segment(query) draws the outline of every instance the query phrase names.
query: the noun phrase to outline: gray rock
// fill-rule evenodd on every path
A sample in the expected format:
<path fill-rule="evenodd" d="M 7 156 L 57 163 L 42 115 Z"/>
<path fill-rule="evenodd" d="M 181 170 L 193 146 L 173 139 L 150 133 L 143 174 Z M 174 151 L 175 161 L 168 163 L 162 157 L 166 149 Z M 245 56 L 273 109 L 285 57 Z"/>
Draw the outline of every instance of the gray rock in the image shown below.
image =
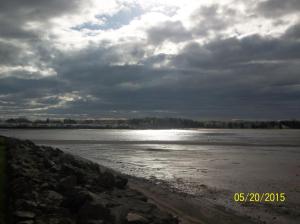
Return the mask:
<path fill-rule="evenodd" d="M 25 221 L 17 222 L 17 224 L 34 224 L 34 221 L 32 220 L 27 220 Z"/>
<path fill-rule="evenodd" d="M 43 212 L 50 212 L 54 210 L 59 210 L 59 208 L 64 198 L 62 195 L 55 191 L 51 190 L 47 190 L 39 194 L 37 201 L 38 205 L 39 208 L 43 210 Z"/>
<path fill-rule="evenodd" d="M 117 188 L 124 189 L 126 186 L 128 182 L 128 179 L 120 176 L 116 176 L 115 181 L 115 185 Z"/>
<path fill-rule="evenodd" d="M 63 198 L 63 196 L 57 192 L 56 191 L 48 190 L 49 191 L 45 191 L 44 193 L 46 197 L 50 200 L 57 201 L 61 201 Z"/>
<path fill-rule="evenodd" d="M 149 220 L 148 220 L 140 214 L 132 212 L 130 212 L 129 214 L 128 212 L 126 219 L 127 219 L 127 223 L 134 224 L 140 224 L 149 223 Z"/>
<path fill-rule="evenodd" d="M 113 174 L 111 172 L 105 171 L 104 173 L 100 174 L 99 178 L 98 179 L 98 184 L 102 186 L 107 189 L 113 189 L 115 185 L 115 178 Z"/>
<path fill-rule="evenodd" d="M 59 184 L 59 188 L 64 191 L 68 191 L 75 187 L 77 184 L 77 177 L 75 175 L 72 175 L 68 176 L 62 179 L 61 180 Z"/>
<path fill-rule="evenodd" d="M 92 201 L 86 201 L 84 205 L 79 209 L 78 215 L 80 220 L 85 220 L 90 219 L 99 220 L 108 219 L 110 216 L 110 211 L 107 207 L 106 208 L 107 204 L 104 200 L 94 198 Z"/>
<path fill-rule="evenodd" d="M 122 224 L 126 222 L 126 217 L 129 211 L 129 209 L 126 205 L 122 205 L 120 206 L 114 207 L 110 209 L 112 219 L 114 224 Z"/>
<path fill-rule="evenodd" d="M 56 164 L 54 165 L 50 168 L 51 173 L 52 172 L 59 172 L 61 170 L 61 166 L 60 166 Z"/>
<path fill-rule="evenodd" d="M 16 211 L 14 214 L 14 216 L 21 220 L 28 219 L 34 219 L 36 215 L 35 213 L 28 211 Z"/>
<path fill-rule="evenodd" d="M 75 220 L 74 220 L 70 218 L 64 217 L 60 217 L 53 215 L 46 215 L 41 217 L 36 220 L 36 224 L 74 224 L 76 223 Z"/>
<path fill-rule="evenodd" d="M 146 202 L 148 201 L 146 200 L 148 200 L 146 196 L 139 192 L 135 190 L 129 189 L 125 192 L 125 193 L 127 197 L 133 198 L 139 200 Z"/>
<path fill-rule="evenodd" d="M 80 187 L 76 187 L 66 194 L 66 198 L 65 199 L 62 203 L 62 207 L 63 206 L 67 208 L 72 212 L 77 213 L 80 207 L 82 207 L 85 203 L 85 202 L 93 200 L 94 196 L 92 193 L 87 190 Z"/>
<path fill-rule="evenodd" d="M 15 204 L 17 209 L 19 210 L 28 209 L 32 210 L 36 208 L 37 207 L 37 203 L 33 201 L 29 200 L 20 199 L 16 200 Z"/>
<path fill-rule="evenodd" d="M 55 166 L 55 162 L 54 162 L 48 158 L 44 158 L 44 166 L 48 169 L 53 168 L 51 167 Z"/>
<path fill-rule="evenodd" d="M 48 185 L 50 184 L 46 182 L 44 183 L 39 187 L 42 189 L 48 189 L 50 185 Z"/>
<path fill-rule="evenodd" d="M 102 220 L 88 220 L 83 223 L 85 224 L 104 224 L 104 221 Z"/>

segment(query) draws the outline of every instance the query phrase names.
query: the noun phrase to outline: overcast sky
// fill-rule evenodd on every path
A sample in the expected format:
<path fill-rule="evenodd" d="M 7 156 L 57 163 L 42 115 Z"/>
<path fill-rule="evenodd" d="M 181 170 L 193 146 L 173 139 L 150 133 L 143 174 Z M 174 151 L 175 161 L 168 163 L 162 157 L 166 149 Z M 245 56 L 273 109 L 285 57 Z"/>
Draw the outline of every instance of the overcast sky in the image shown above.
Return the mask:
<path fill-rule="evenodd" d="M 0 116 L 63 117 L 131 117 L 154 116 L 185 117 L 197 119 L 283 119 L 300 118 L 300 0 L 210 0 L 104 0 L 0 0 Z"/>

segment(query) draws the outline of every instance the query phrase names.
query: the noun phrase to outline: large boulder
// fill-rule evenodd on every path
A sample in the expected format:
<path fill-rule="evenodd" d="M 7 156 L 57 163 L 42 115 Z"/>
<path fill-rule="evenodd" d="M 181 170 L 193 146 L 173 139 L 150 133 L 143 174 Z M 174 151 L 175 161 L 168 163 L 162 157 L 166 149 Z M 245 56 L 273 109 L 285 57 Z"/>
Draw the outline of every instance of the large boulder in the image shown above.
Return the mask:
<path fill-rule="evenodd" d="M 66 196 L 63 202 L 62 201 L 62 206 L 69 209 L 72 213 L 77 213 L 80 208 L 88 201 L 92 201 L 95 196 L 89 191 L 81 187 L 76 187 L 71 190 L 64 196 Z"/>
<path fill-rule="evenodd" d="M 146 218 L 141 214 L 133 212 L 131 212 L 127 214 L 126 219 L 127 223 L 130 224 L 144 224 L 149 223 L 149 220 Z"/>
<path fill-rule="evenodd" d="M 125 189 L 126 186 L 128 182 L 128 179 L 118 175 L 118 176 L 115 177 L 115 186 L 120 189 Z"/>
<path fill-rule="evenodd" d="M 96 220 L 106 220 L 110 218 L 110 210 L 107 206 L 107 204 L 105 200 L 97 199 L 94 198 L 93 200 L 89 201 L 89 200 L 84 203 L 83 206 L 79 209 L 78 214 L 79 222 L 80 224 L 84 224 L 86 220 L 91 220 L 89 219 Z"/>
<path fill-rule="evenodd" d="M 14 215 L 14 220 L 20 221 L 33 220 L 36 216 L 37 215 L 33 212 L 29 211 L 16 211 L 15 213 L 14 211 L 13 217 Z"/>
<path fill-rule="evenodd" d="M 126 223 L 126 217 L 129 211 L 129 209 L 127 205 L 121 205 L 114 207 L 110 209 L 111 213 L 112 220 L 114 224 L 122 224 Z"/>
<path fill-rule="evenodd" d="M 98 178 L 97 180 L 97 184 L 98 184 L 106 189 L 113 189 L 115 186 L 115 179 L 114 175 L 110 172 L 108 171 L 104 171 L 106 172 L 101 173 Z"/>
<path fill-rule="evenodd" d="M 61 179 L 59 183 L 59 189 L 63 192 L 67 192 L 73 189 L 77 184 L 77 177 L 74 175 L 68 175 L 70 176 L 66 176 L 66 177 Z"/>

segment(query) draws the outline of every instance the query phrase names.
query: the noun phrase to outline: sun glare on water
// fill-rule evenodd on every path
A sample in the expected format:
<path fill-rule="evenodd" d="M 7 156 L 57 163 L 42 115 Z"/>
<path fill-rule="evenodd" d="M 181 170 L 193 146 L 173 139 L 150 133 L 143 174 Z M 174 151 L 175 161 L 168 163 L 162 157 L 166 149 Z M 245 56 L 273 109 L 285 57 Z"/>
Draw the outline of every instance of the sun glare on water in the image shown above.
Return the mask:
<path fill-rule="evenodd" d="M 159 141 L 180 141 L 184 137 L 184 133 L 182 132 L 189 132 L 185 130 L 175 130 L 169 129 L 167 130 L 142 130 L 136 131 L 136 137 L 141 140 L 148 141 L 146 140 Z"/>

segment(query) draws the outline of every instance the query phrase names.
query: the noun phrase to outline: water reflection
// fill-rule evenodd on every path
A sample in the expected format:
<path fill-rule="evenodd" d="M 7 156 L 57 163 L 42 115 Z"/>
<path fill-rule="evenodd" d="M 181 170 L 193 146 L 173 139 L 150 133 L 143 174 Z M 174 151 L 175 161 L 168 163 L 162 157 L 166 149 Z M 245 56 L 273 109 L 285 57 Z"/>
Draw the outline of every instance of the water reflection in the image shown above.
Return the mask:
<path fill-rule="evenodd" d="M 148 140 L 157 141 L 180 141 L 185 139 L 186 138 L 186 134 L 191 133 L 194 131 L 184 130 L 174 130 L 170 129 L 172 130 L 141 130 L 130 132 L 129 133 L 131 136 L 131 138 L 143 141 L 150 141 Z"/>
<path fill-rule="evenodd" d="M 198 129 L 180 130 L 176 129 L 162 130 L 111 130 L 79 129 L 73 130 L 59 129 L 55 130 L 39 129 L 40 130 L 28 129 L 24 130 L 20 129 L 0 129 L 0 134 L 2 135 L 15 137 L 23 139 L 29 139 L 42 144 L 54 144 L 58 142 L 65 144 L 81 144 L 85 143 L 92 144 L 102 144 L 106 143 L 113 144 L 117 144 L 129 142 L 132 144 L 155 144 L 159 143 L 166 144 L 179 144 L 202 145 L 215 143 L 221 145 L 234 143 L 235 145 L 240 144 L 251 144 L 294 145 L 300 146 L 300 130 L 252 130 L 208 129 Z"/>

